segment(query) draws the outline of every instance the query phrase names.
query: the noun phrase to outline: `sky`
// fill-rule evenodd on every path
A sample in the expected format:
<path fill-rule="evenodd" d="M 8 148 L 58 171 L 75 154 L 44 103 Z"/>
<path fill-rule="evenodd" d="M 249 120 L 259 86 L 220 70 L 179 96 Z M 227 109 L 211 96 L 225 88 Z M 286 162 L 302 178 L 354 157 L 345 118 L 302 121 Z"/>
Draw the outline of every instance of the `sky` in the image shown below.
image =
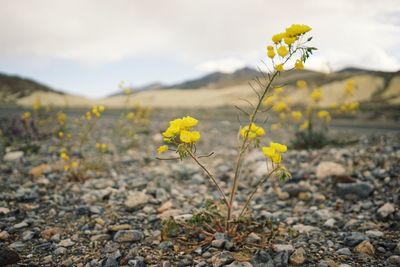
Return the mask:
<path fill-rule="evenodd" d="M 271 43 L 271 36 L 294 23 L 306 24 L 312 27 L 312 45 L 319 49 L 304 67 L 318 71 L 337 70 L 350 66 L 376 70 L 393 71 L 400 70 L 400 0 L 336 0 L 332 1 L 304 0 L 267 1 L 263 0 L 145 0 L 70 0 L 66 1 L 44 0 L 0 0 L 0 72 L 31 78 L 58 90 L 96 98 L 117 92 L 120 81 L 136 86 L 157 82 L 171 84 L 198 77 L 213 71 L 231 72 L 246 66 L 255 67 L 266 58 L 265 46 Z"/>

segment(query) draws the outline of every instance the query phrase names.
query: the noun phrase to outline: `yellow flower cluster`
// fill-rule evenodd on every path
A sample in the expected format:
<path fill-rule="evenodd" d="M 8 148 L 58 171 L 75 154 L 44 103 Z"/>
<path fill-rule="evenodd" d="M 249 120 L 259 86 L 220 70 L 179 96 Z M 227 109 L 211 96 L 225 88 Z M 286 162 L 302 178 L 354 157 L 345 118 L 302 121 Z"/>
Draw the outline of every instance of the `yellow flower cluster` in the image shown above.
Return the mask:
<path fill-rule="evenodd" d="M 292 112 L 291 113 L 292 120 L 296 123 L 299 123 L 301 121 L 302 117 L 302 112 L 298 111 L 294 111 Z"/>
<path fill-rule="evenodd" d="M 322 90 L 320 89 L 314 89 L 311 93 L 310 97 L 311 97 L 312 100 L 316 103 L 317 103 L 322 100 L 323 94 L 322 95 Z"/>
<path fill-rule="evenodd" d="M 158 146 L 157 153 L 159 154 L 163 153 L 167 151 L 169 150 L 167 149 L 169 149 L 167 145 L 163 145 L 159 147 Z"/>
<path fill-rule="evenodd" d="M 166 131 L 162 133 L 164 137 L 164 141 L 168 143 L 176 143 L 195 144 L 199 140 L 201 136 L 198 131 L 191 131 L 192 127 L 196 126 L 198 124 L 198 120 L 190 116 L 186 116 L 181 118 L 175 119 L 171 121 L 169 126 Z"/>
<path fill-rule="evenodd" d="M 359 105 L 360 105 L 358 101 L 352 101 L 354 102 L 346 103 L 342 104 L 340 107 L 340 112 L 346 113 L 347 112 L 353 112 L 358 110 L 359 109 Z"/>
<path fill-rule="evenodd" d="M 244 127 L 240 129 L 240 136 L 244 139 L 247 137 L 248 140 L 253 140 L 264 135 L 265 135 L 265 130 L 261 127 L 253 123 L 252 124 L 245 126 Z"/>
<path fill-rule="evenodd" d="M 266 158 L 267 158 L 271 159 L 272 162 L 276 164 L 280 164 L 282 160 L 282 154 L 286 152 L 287 150 L 287 146 L 279 143 L 271 142 L 270 141 L 270 145 L 267 147 L 262 147 L 262 150 Z"/>
<path fill-rule="evenodd" d="M 57 118 L 58 122 L 61 126 L 65 125 L 67 119 L 67 115 L 63 112 L 58 112 L 57 114 Z"/>
<path fill-rule="evenodd" d="M 95 148 L 96 146 L 96 149 L 104 153 L 107 152 L 108 148 L 107 144 L 103 143 L 96 143 Z"/>
<path fill-rule="evenodd" d="M 93 106 L 92 108 L 92 112 L 95 117 L 98 118 L 102 115 L 100 114 L 103 113 L 105 109 L 105 107 L 101 105 L 99 106 Z"/>
<path fill-rule="evenodd" d="M 346 82 L 345 91 L 345 95 L 348 96 L 353 96 L 354 92 L 353 93 L 355 86 L 355 81 L 353 80 L 349 80 Z"/>
<path fill-rule="evenodd" d="M 282 101 L 277 102 L 272 108 L 274 112 L 280 113 L 286 111 L 289 109 L 288 105 L 284 102 Z"/>
<path fill-rule="evenodd" d="M 331 116 L 329 112 L 325 110 L 322 110 L 318 112 L 317 115 L 318 118 L 326 122 L 327 123 L 331 121 Z"/>
<path fill-rule="evenodd" d="M 296 83 L 297 88 L 302 89 L 306 89 L 308 86 L 306 81 L 304 80 L 298 80 Z"/>
<path fill-rule="evenodd" d="M 35 112 L 39 111 L 41 108 L 41 104 L 40 99 L 38 99 L 33 103 L 32 108 Z"/>
<path fill-rule="evenodd" d="M 64 132 L 63 131 L 59 131 L 58 133 L 58 137 L 61 139 L 65 138 L 64 137 Z"/>
<path fill-rule="evenodd" d="M 274 47 L 270 45 L 268 46 L 267 47 L 267 56 L 272 59 L 274 58 L 276 54 L 275 55 Z"/>
<path fill-rule="evenodd" d="M 65 161 L 69 161 L 69 159 L 70 159 L 68 154 L 66 153 L 68 152 L 62 151 L 60 154 L 60 158 Z"/>
<path fill-rule="evenodd" d="M 31 113 L 29 112 L 25 112 L 21 115 L 21 119 L 26 122 L 27 121 L 31 118 Z"/>

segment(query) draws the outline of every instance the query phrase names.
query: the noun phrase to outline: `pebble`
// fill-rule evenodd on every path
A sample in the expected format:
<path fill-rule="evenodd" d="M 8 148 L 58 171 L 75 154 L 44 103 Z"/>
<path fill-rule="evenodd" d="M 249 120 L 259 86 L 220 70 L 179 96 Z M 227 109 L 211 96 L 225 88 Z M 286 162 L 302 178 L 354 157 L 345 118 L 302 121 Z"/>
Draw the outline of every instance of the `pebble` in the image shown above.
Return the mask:
<path fill-rule="evenodd" d="M 344 175 L 346 172 L 343 166 L 337 163 L 329 161 L 324 161 L 319 163 L 316 169 L 316 175 L 318 179 L 322 179 L 326 178 L 330 176 L 335 176 Z"/>
<path fill-rule="evenodd" d="M 338 249 L 336 252 L 337 254 L 342 255 L 351 256 L 352 254 L 351 250 L 349 248 L 345 247 L 345 248 Z"/>
<path fill-rule="evenodd" d="M 11 162 L 16 161 L 20 159 L 24 156 L 24 152 L 22 151 L 11 151 L 13 152 L 9 152 L 4 155 L 3 160 L 6 162 Z"/>
<path fill-rule="evenodd" d="M 377 212 L 378 212 L 378 213 L 382 218 L 386 218 L 387 217 L 395 211 L 395 209 L 393 205 L 394 204 L 389 203 L 385 203 L 384 205 L 379 208 Z"/>
<path fill-rule="evenodd" d="M 143 192 L 139 191 L 132 191 L 128 192 L 127 198 L 124 203 L 125 207 L 129 209 L 135 209 L 146 204 L 149 200 L 149 196 Z"/>
<path fill-rule="evenodd" d="M 275 252 L 279 252 L 286 251 L 290 252 L 294 251 L 294 247 L 292 245 L 288 244 L 274 244 L 273 243 L 272 248 Z"/>
<path fill-rule="evenodd" d="M 368 237 L 365 235 L 361 233 L 357 232 L 351 232 L 351 234 L 345 237 L 344 242 L 345 245 L 348 246 L 353 247 L 357 245 L 363 241 L 366 240 L 368 240 Z"/>
<path fill-rule="evenodd" d="M 351 195 L 356 196 L 360 198 L 363 198 L 368 196 L 372 193 L 374 189 L 373 185 L 367 182 L 358 182 L 354 183 L 338 183 L 336 186 L 336 190 L 339 196 L 347 196 Z"/>
<path fill-rule="evenodd" d="M 375 254 L 375 249 L 373 245 L 367 240 L 364 240 L 354 248 L 354 251 L 360 253 L 372 256 L 373 255 Z"/>
<path fill-rule="evenodd" d="M 122 242 L 135 242 L 140 241 L 143 237 L 143 232 L 136 230 L 118 230 L 114 236 L 114 241 L 117 242 L 121 243 Z"/>
<path fill-rule="evenodd" d="M 294 265 L 302 265 L 305 261 L 305 250 L 302 248 L 297 248 L 292 254 L 289 259 L 289 262 Z"/>
<path fill-rule="evenodd" d="M 61 247 L 72 247 L 75 243 L 73 241 L 72 242 L 70 238 L 62 240 L 57 244 Z"/>

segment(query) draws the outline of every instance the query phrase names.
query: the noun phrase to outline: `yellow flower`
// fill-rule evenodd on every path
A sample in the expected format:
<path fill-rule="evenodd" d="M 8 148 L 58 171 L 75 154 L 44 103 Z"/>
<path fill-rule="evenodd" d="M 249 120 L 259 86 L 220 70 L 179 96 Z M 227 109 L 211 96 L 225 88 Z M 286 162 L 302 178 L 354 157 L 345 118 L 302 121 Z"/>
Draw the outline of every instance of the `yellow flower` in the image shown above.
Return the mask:
<path fill-rule="evenodd" d="M 275 89 L 274 87 L 274 92 L 275 94 L 279 94 L 283 93 L 284 89 L 283 87 L 276 87 Z"/>
<path fill-rule="evenodd" d="M 67 115 L 65 113 L 61 112 L 60 112 L 57 114 L 57 118 L 58 122 L 60 125 L 64 125 L 66 121 L 67 117 Z"/>
<path fill-rule="evenodd" d="M 299 70 L 303 70 L 304 68 L 303 62 L 299 59 L 297 59 L 295 63 L 295 69 Z"/>
<path fill-rule="evenodd" d="M 181 125 L 186 128 L 190 128 L 197 125 L 198 124 L 198 120 L 192 117 L 188 116 L 182 118 Z"/>
<path fill-rule="evenodd" d="M 331 119 L 330 113 L 329 112 L 325 110 L 322 110 L 318 112 L 317 115 L 318 118 L 325 121 L 325 122 L 329 122 Z"/>
<path fill-rule="evenodd" d="M 270 143 L 270 147 L 274 148 L 277 152 L 281 153 L 285 153 L 287 150 L 287 146 L 279 143 L 271 142 Z"/>
<path fill-rule="evenodd" d="M 280 127 L 281 127 L 279 123 L 275 123 L 271 125 L 271 130 L 274 131 L 280 129 Z"/>
<path fill-rule="evenodd" d="M 274 109 L 272 110 L 278 113 L 280 113 L 288 110 L 288 107 L 286 103 L 282 101 L 280 101 L 278 102 L 274 105 L 272 109 Z"/>
<path fill-rule="evenodd" d="M 353 80 L 349 80 L 346 82 L 345 93 L 348 96 L 353 96 L 353 92 L 355 87 L 355 81 Z"/>
<path fill-rule="evenodd" d="M 32 109 L 35 111 L 39 111 L 41 107 L 41 103 L 39 99 L 38 98 L 32 106 Z"/>
<path fill-rule="evenodd" d="M 86 118 L 86 120 L 90 121 L 91 119 L 91 113 L 89 112 L 87 112 L 85 116 Z"/>
<path fill-rule="evenodd" d="M 298 39 L 294 37 L 290 37 L 285 35 L 284 40 L 285 43 L 290 46 L 291 45 Z"/>
<path fill-rule="evenodd" d="M 272 159 L 271 157 L 273 163 L 278 164 L 280 164 L 282 160 L 282 158 L 281 154 L 277 153 L 275 153 L 272 157 Z"/>
<path fill-rule="evenodd" d="M 107 151 L 107 144 L 103 144 L 105 143 L 101 144 L 101 149 L 103 152 Z"/>
<path fill-rule="evenodd" d="M 352 101 L 349 105 L 349 109 L 353 111 L 356 111 L 358 109 L 360 104 L 358 103 L 360 102 L 355 101 L 353 103 Z"/>
<path fill-rule="evenodd" d="M 274 156 L 276 152 L 274 148 L 270 147 L 262 147 L 262 150 L 265 156 L 269 158 L 272 158 Z"/>
<path fill-rule="evenodd" d="M 284 70 L 283 65 L 284 64 L 279 64 L 275 65 L 275 70 L 279 72 L 282 72 Z"/>
<path fill-rule="evenodd" d="M 75 161 L 71 163 L 71 168 L 73 169 L 77 169 L 79 165 L 78 162 Z"/>
<path fill-rule="evenodd" d="M 311 94 L 311 96 L 310 94 L 311 98 L 314 102 L 318 102 L 322 100 L 322 90 L 320 89 L 314 89 Z"/>
<path fill-rule="evenodd" d="M 191 133 L 189 131 L 185 130 L 184 130 L 180 132 L 180 141 L 184 143 L 191 143 Z"/>
<path fill-rule="evenodd" d="M 67 153 L 65 152 L 61 152 L 60 154 L 60 158 L 65 161 L 68 161 L 69 159 L 69 157 Z"/>
<path fill-rule="evenodd" d="M 64 133 L 61 131 L 57 133 L 59 134 L 58 135 L 61 140 L 64 136 Z"/>
<path fill-rule="evenodd" d="M 242 138 L 245 138 L 247 133 L 247 138 L 250 140 L 252 140 L 258 137 L 265 135 L 265 130 L 261 127 L 253 123 L 250 126 L 248 125 L 240 129 L 240 134 Z"/>
<path fill-rule="evenodd" d="M 105 108 L 103 105 L 100 105 L 98 108 L 98 109 L 100 113 L 104 112 Z"/>
<path fill-rule="evenodd" d="M 311 30 L 311 27 L 310 27 L 306 25 L 296 24 L 294 24 L 287 28 L 286 27 L 285 35 L 291 37 L 296 37 L 300 35 L 304 34 Z"/>
<path fill-rule="evenodd" d="M 309 120 L 306 120 L 301 124 L 300 129 L 305 130 L 309 128 Z"/>
<path fill-rule="evenodd" d="M 191 133 L 191 141 L 192 143 L 196 143 L 200 138 L 201 136 L 199 132 L 198 131 L 194 131 L 192 132 Z"/>
<path fill-rule="evenodd" d="M 31 117 L 31 113 L 29 112 L 24 112 L 21 117 L 23 119 L 21 120 L 28 121 Z"/>
<path fill-rule="evenodd" d="M 283 112 L 279 114 L 280 121 L 281 120 L 283 121 L 286 120 L 286 116 L 287 118 L 286 113 Z"/>
<path fill-rule="evenodd" d="M 304 80 L 299 80 L 296 82 L 296 86 L 300 89 L 304 89 L 307 88 L 307 82 Z"/>
<path fill-rule="evenodd" d="M 284 38 L 285 34 L 286 33 L 280 33 L 273 35 L 272 40 L 275 44 L 279 43 Z"/>
<path fill-rule="evenodd" d="M 134 117 L 134 113 L 133 112 L 129 112 L 126 116 L 126 119 L 129 121 L 133 119 Z"/>
<path fill-rule="evenodd" d="M 64 165 L 64 171 L 69 171 L 70 168 L 69 165 Z"/>
<path fill-rule="evenodd" d="M 285 57 L 289 52 L 286 46 L 281 46 L 277 49 L 277 53 L 282 57 Z"/>
<path fill-rule="evenodd" d="M 272 96 L 267 96 L 264 101 L 263 104 L 266 106 L 270 106 L 272 105 L 274 101 L 274 97 Z"/>
<path fill-rule="evenodd" d="M 167 151 L 168 151 L 168 146 L 167 145 L 163 145 L 159 147 L 158 146 L 157 153 L 159 154 L 163 153 Z"/>
<path fill-rule="evenodd" d="M 302 117 L 302 113 L 299 111 L 293 111 L 291 114 L 292 120 L 297 123 L 300 122 L 300 121 Z"/>

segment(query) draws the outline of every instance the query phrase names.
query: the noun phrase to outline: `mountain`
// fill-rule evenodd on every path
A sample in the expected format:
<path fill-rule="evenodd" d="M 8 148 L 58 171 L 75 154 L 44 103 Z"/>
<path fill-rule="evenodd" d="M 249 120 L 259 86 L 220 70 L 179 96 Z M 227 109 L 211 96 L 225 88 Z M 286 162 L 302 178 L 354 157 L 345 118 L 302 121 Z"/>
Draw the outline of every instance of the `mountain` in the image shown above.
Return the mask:
<path fill-rule="evenodd" d="M 55 90 L 43 84 L 38 82 L 31 79 L 25 78 L 19 76 L 0 73 L 0 103 L 12 103 L 21 98 L 26 97 L 38 92 L 47 92 L 56 93 L 62 95 L 63 93 Z"/>

